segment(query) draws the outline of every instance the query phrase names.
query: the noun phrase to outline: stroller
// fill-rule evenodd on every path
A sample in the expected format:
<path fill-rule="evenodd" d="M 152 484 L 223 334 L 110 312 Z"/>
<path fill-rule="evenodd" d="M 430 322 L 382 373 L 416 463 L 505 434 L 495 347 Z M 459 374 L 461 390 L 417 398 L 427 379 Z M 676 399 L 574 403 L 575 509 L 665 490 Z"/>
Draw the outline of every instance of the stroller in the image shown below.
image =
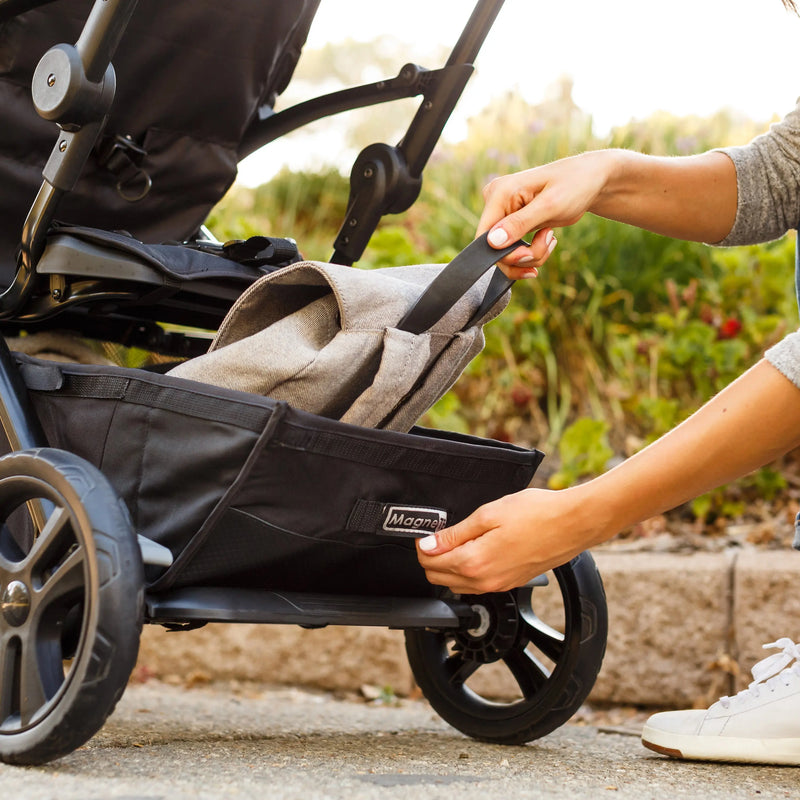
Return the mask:
<path fill-rule="evenodd" d="M 425 697 L 444 720 L 468 736 L 495 743 L 520 744 L 547 734 L 567 721 L 586 698 L 600 669 L 607 636 L 606 602 L 597 568 L 587 553 L 511 592 L 460 597 L 428 583 L 416 559 L 414 538 L 465 517 L 480 505 L 528 485 L 543 455 L 511 444 L 417 427 L 405 432 L 364 428 L 309 413 L 272 398 L 216 387 L 144 369 L 60 363 L 12 353 L 3 338 L 0 342 L 0 417 L 7 441 L 0 468 L 0 760 L 34 765 L 69 754 L 100 730 L 124 689 L 135 663 L 143 623 L 183 630 L 214 622 L 379 626 L 404 630 L 410 667 Z M 359 259 L 382 215 L 408 209 L 419 193 L 423 168 L 473 69 L 473 62 L 502 5 L 502 0 L 479 0 L 445 66 L 435 70 L 405 64 L 395 78 L 336 92 L 276 113 L 272 107 L 290 79 L 320 0 L 165 3 L 160 0 L 0 0 L 0 169 L 4 224 L 0 237 L 0 325 L 4 336 L 56 329 L 181 357 L 201 354 L 209 342 L 194 331 L 216 328 L 238 296 L 262 275 L 298 260 L 293 239 L 266 236 L 221 244 L 202 226 L 206 215 L 234 180 L 237 161 L 293 129 L 327 115 L 401 98 L 422 96 L 419 108 L 399 146 L 371 145 L 354 162 L 348 208 L 330 262 L 350 266 Z M 494 670 L 504 670 L 519 690 L 514 698 L 493 696 Z"/>

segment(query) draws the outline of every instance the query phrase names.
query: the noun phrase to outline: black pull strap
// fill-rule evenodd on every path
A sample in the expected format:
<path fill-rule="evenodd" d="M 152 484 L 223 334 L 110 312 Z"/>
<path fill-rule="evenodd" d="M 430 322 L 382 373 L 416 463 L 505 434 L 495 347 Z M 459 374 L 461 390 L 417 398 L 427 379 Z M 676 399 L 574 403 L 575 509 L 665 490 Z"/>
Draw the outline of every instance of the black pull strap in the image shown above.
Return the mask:
<path fill-rule="evenodd" d="M 431 283 L 422 295 L 396 327 L 416 335 L 428 330 L 441 319 L 476 281 L 500 260 L 525 242 L 520 240 L 501 249 L 495 249 L 488 244 L 486 234 L 477 238 L 454 258 Z M 481 305 L 470 320 L 466 327 L 472 324 L 489 310 L 514 282 L 500 270 L 496 268 Z"/>

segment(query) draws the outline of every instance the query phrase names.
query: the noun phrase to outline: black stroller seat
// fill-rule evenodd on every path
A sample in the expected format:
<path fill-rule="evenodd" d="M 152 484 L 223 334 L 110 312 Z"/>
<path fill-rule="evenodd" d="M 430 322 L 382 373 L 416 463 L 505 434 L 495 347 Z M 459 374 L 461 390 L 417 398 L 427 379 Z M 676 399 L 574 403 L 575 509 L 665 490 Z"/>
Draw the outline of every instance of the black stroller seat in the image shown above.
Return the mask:
<path fill-rule="evenodd" d="M 210 0 L 164 4 L 158 0 L 141 0 L 133 17 L 123 7 L 114 17 L 128 23 L 114 55 L 114 68 L 100 67 L 90 81 L 75 53 L 110 46 L 122 22 L 104 28 L 88 21 L 92 0 L 62 0 L 50 3 L 0 3 L 0 22 L 5 21 L 0 49 L 0 105 L 5 119 L 0 134 L 0 215 L 0 287 L 7 289 L 0 314 L 10 332 L 24 319 L 27 329 L 65 328 L 98 338 L 191 354 L 187 342 L 161 333 L 154 321 L 214 329 L 241 291 L 263 273 L 256 265 L 282 265 L 298 258 L 295 244 L 276 237 L 242 258 L 210 240 L 202 226 L 207 214 L 234 182 L 245 137 L 255 124 L 273 114 L 274 102 L 291 77 L 319 0 L 288 4 L 243 0 L 228 8 Z M 203 242 L 184 254 L 177 246 L 155 250 L 135 244 L 191 241 Z M 106 231 L 126 232 L 126 239 Z M 39 203 L 29 208 L 39 190 Z M 42 67 L 38 62 L 52 48 Z M 79 42 L 77 49 L 62 43 Z"/>
<path fill-rule="evenodd" d="M 299 258 L 290 231 L 220 244 L 202 227 L 206 215 L 232 182 L 239 159 L 290 130 L 324 116 L 403 97 L 421 96 L 420 105 L 399 145 L 370 144 L 352 168 L 348 207 L 329 260 L 338 266 L 357 262 L 383 214 L 404 211 L 418 196 L 423 168 L 473 69 L 473 62 L 502 5 L 502 0 L 479 0 L 446 65 L 433 71 L 408 63 L 391 79 L 339 92 L 275 113 L 274 102 L 291 77 L 319 1 L 242 0 L 222 6 L 214 0 L 0 0 L 0 215 L 0 423 L 5 434 L 0 461 L 0 761 L 33 765 L 67 755 L 97 732 L 115 707 L 136 662 L 143 623 L 182 630 L 214 622 L 373 625 L 404 629 L 409 663 L 422 692 L 442 717 L 469 737 L 515 745 L 545 735 L 567 721 L 590 693 L 605 651 L 607 619 L 602 581 L 588 552 L 512 591 L 461 597 L 428 583 L 416 557 L 415 538 L 467 517 L 477 506 L 528 486 L 544 454 L 507 443 L 416 427 L 407 432 L 360 427 L 310 413 L 276 399 L 146 370 L 58 363 L 10 352 L 5 335 L 58 328 L 176 356 L 202 353 L 209 343 L 195 330 L 215 331 L 233 303 L 256 279 Z M 438 277 L 397 327 L 401 335 L 425 331 Z M 491 670 L 502 670 L 515 686 L 513 696 L 496 696 Z"/>
<path fill-rule="evenodd" d="M 55 324 L 64 326 L 66 314 L 71 328 L 93 338 L 151 345 L 153 350 L 181 355 L 193 355 L 203 351 L 205 340 L 187 335 L 171 338 L 176 342 L 170 347 L 168 335 L 158 327 L 158 322 L 214 330 L 233 303 L 247 287 L 267 272 L 299 260 L 297 247 L 293 240 L 271 237 L 258 237 L 224 244 L 198 240 L 190 243 L 146 244 L 126 234 L 82 227 L 61 225 L 51 229 L 46 246 L 36 266 L 37 279 L 48 282 L 48 294 L 43 298 L 32 297 L 26 306 L 26 317 L 37 316 L 40 308 L 45 320 L 55 302 L 59 311 Z"/>

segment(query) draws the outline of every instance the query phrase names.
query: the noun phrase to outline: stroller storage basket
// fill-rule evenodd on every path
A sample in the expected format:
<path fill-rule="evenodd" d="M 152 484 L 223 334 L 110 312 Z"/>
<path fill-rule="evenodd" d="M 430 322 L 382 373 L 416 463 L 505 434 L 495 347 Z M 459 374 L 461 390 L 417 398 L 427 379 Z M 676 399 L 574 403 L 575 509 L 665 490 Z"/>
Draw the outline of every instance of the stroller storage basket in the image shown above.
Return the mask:
<path fill-rule="evenodd" d="M 20 369 L 51 446 L 71 451 L 100 468 L 127 504 L 136 532 L 171 549 L 175 563 L 150 584 L 153 591 L 180 586 L 232 586 L 363 595 L 430 596 L 435 592 L 417 562 L 413 539 L 463 519 L 481 504 L 527 486 L 544 455 L 504 443 L 419 428 L 406 433 L 361 428 L 307 413 L 271 399 L 139 370 L 55 363 L 18 356 Z"/>

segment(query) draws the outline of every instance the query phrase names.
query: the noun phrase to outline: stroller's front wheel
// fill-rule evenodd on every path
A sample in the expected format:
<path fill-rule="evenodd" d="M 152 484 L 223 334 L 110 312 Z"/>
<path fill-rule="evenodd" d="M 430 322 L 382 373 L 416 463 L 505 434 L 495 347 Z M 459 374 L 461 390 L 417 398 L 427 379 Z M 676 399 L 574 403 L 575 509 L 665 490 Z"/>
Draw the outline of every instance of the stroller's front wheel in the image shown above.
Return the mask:
<path fill-rule="evenodd" d="M 100 471 L 71 453 L 46 448 L 9 454 L 0 458 L 0 760 L 10 763 L 39 764 L 67 754 L 88 740 L 102 725 L 123 692 L 137 656 L 142 619 L 144 577 L 140 552 L 125 509 Z"/>
<path fill-rule="evenodd" d="M 438 714 L 456 729 L 476 739 L 503 744 L 521 744 L 549 733 L 567 721 L 586 699 L 600 669 L 605 650 L 607 634 L 607 608 L 601 579 L 591 556 L 587 552 L 524 587 L 509 592 L 460 597 L 471 605 L 475 614 L 472 628 L 456 631 L 406 630 L 406 647 L 411 669 L 421 690 Z"/>

